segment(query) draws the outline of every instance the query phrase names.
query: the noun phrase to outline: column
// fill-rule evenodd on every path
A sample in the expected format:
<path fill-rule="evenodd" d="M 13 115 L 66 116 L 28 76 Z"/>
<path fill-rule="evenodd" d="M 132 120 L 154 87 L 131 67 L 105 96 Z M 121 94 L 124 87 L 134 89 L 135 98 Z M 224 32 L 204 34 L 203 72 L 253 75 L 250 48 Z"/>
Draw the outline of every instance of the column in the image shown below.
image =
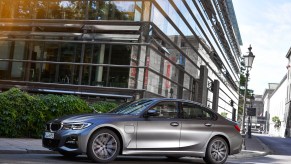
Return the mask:
<path fill-rule="evenodd" d="M 213 83 L 213 89 L 212 87 L 213 95 L 212 110 L 216 111 L 217 113 L 218 109 L 219 94 L 219 82 L 218 80 L 214 80 Z"/>
<path fill-rule="evenodd" d="M 198 97 L 198 102 L 199 102 L 204 105 L 207 106 L 207 95 L 208 93 L 207 86 L 208 70 L 206 66 L 205 65 L 201 65 L 200 68 L 200 76 L 199 80 Z"/>

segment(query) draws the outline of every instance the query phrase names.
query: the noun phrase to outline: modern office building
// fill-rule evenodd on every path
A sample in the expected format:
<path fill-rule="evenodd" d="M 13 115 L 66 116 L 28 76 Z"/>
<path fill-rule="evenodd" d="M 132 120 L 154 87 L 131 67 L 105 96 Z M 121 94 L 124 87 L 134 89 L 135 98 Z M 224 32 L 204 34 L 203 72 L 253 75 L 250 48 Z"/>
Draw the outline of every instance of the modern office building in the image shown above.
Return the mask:
<path fill-rule="evenodd" d="M 285 102 L 286 103 L 285 108 L 284 118 L 286 121 L 286 126 L 285 137 L 291 137 L 291 49 L 290 47 L 286 55 L 287 60 L 288 58 L 288 63 L 286 67 L 287 69 L 286 82 L 287 92 Z"/>
<path fill-rule="evenodd" d="M 230 118 L 237 113 L 241 47 L 242 43 L 232 1 L 226 0 L 111 0 L 0 0 L 0 87 L 2 91 L 16 86 L 30 92 L 75 94 L 83 96 L 122 99 L 136 99 L 144 97 L 168 97 L 188 99 L 198 101 L 220 112 L 226 112 Z"/>

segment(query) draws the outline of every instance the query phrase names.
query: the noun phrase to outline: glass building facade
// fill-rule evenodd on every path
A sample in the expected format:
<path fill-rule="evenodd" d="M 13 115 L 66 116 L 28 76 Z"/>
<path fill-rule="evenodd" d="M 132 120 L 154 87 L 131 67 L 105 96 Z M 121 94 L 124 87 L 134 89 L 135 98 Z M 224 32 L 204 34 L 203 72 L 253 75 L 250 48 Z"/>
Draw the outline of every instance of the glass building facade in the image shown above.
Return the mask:
<path fill-rule="evenodd" d="M 214 80 L 219 80 L 218 113 L 225 112 L 231 117 L 238 107 L 238 85 L 240 70 L 240 50 L 241 40 L 231 0 L 115 0 L 0 0 L 0 89 L 5 90 L 17 86 L 30 92 L 59 93 L 77 94 L 82 96 L 119 98 L 126 99 L 148 97 L 168 97 L 188 99 L 196 101 L 200 98 L 199 92 L 201 75 L 201 65 L 207 68 L 207 96 L 206 105 L 211 107 L 213 102 L 213 94 L 212 85 Z"/>

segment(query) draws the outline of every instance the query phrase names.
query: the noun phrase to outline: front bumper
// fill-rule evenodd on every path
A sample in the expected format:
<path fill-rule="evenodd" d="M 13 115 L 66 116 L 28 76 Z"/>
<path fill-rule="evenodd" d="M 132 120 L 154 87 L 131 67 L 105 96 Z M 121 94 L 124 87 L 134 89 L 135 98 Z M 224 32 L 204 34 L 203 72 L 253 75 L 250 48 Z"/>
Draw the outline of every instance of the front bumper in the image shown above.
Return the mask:
<path fill-rule="evenodd" d="M 53 138 L 45 138 L 45 133 L 49 131 L 44 132 L 42 138 L 42 143 L 43 147 L 47 148 L 54 151 L 64 151 L 81 154 L 86 153 L 88 138 L 89 140 L 88 130 L 86 129 L 82 129 L 84 130 L 61 130 L 54 132 L 48 132 L 50 133 L 54 133 L 53 136 Z"/>

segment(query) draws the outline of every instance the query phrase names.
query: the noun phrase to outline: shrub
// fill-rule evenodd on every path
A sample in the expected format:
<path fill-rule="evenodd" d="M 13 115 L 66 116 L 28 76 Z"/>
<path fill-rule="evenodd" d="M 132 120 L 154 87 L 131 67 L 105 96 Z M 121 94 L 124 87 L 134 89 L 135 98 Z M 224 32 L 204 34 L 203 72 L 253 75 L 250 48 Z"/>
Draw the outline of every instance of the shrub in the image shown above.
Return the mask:
<path fill-rule="evenodd" d="M 0 132 L 1 136 L 10 137 L 38 137 L 43 129 L 44 121 L 45 116 L 43 111 L 47 110 L 47 108 L 38 97 L 31 96 L 25 92 L 23 92 L 16 88 L 13 88 L 8 91 L 4 92 L 0 94 L 0 102 L 1 100 L 0 109 Z"/>
<path fill-rule="evenodd" d="M 106 113 L 114 108 L 118 106 L 118 104 L 112 102 L 100 101 L 95 103 L 94 103 L 90 105 L 91 109 L 93 109 L 95 112 L 100 113 Z"/>
<path fill-rule="evenodd" d="M 50 120 L 54 118 L 62 116 L 71 114 L 86 113 L 91 113 L 93 111 L 85 101 L 75 96 L 67 95 L 62 96 L 56 95 L 31 95 L 16 88 L 13 88 L 8 91 L 0 93 L 0 137 L 27 137 L 40 138 L 43 131 L 45 123 Z"/>
<path fill-rule="evenodd" d="M 48 111 L 46 111 L 46 115 L 45 117 L 46 121 L 48 121 L 57 117 L 58 117 L 71 114 L 88 113 L 92 113 L 92 110 L 91 110 L 86 102 L 78 97 L 70 95 L 63 95 L 63 96 L 48 94 L 50 95 L 41 95 L 37 96 L 40 97 L 41 101 L 48 107 Z"/>
<path fill-rule="evenodd" d="M 274 127 L 278 129 L 279 128 L 281 127 L 281 122 L 278 116 L 274 116 L 273 118 L 272 116 L 272 120 L 274 123 Z"/>
<path fill-rule="evenodd" d="M 87 113 L 91 113 L 95 111 L 99 113 L 104 113 L 109 111 L 117 106 L 117 104 L 112 102 L 98 102 L 94 103 L 89 106 L 86 101 L 83 100 L 76 96 L 68 95 L 54 95 L 50 94 L 46 95 L 31 95 L 16 88 L 13 88 L 8 91 L 1 93 L 0 94 L 0 137 L 30 137 L 37 138 L 41 137 L 46 122 L 57 117 L 73 114 Z"/>

